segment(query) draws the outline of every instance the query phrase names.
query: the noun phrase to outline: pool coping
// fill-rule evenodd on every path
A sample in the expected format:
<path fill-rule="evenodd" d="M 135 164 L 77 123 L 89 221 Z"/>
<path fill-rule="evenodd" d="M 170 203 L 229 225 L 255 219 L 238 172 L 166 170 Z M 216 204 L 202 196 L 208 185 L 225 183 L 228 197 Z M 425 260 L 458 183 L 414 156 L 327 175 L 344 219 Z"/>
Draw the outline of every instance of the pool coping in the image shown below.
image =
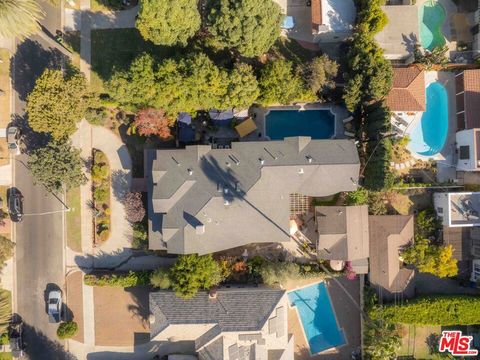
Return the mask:
<path fill-rule="evenodd" d="M 316 356 L 317 355 L 334 353 L 334 349 L 338 349 L 348 345 L 348 340 L 345 334 L 345 330 L 340 325 L 331 299 L 326 280 L 322 280 L 317 282 L 316 282 L 293 288 L 287 291 L 288 309 L 295 311 L 297 317 L 301 325 L 301 329 L 305 340 L 308 345 L 308 349 L 310 357 Z M 325 283 L 326 290 L 331 309 L 334 316 L 337 327 L 341 332 L 345 341 L 342 345 L 336 346 L 320 351 L 321 352 L 312 353 L 309 341 L 305 331 L 301 316 L 300 315 L 297 306 L 292 306 L 288 297 L 289 293 L 309 287 L 320 284 L 321 283 Z"/>

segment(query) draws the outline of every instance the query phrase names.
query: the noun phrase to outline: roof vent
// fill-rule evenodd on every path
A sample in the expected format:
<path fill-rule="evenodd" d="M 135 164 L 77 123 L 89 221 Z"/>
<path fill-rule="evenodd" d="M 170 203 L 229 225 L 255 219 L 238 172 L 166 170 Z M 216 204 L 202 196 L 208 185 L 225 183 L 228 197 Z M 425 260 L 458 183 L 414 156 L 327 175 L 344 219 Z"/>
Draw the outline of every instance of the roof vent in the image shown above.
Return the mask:
<path fill-rule="evenodd" d="M 193 174 L 193 170 L 189 168 L 188 170 L 187 168 L 188 175 L 192 176 Z"/>
<path fill-rule="evenodd" d="M 298 172 L 298 174 L 301 174 L 299 175 L 304 174 L 304 169 L 302 168 L 300 168 Z"/>
<path fill-rule="evenodd" d="M 307 155 L 306 158 L 308 162 L 308 163 L 312 163 L 312 159 L 313 160 L 311 156 L 309 155 Z"/>
<path fill-rule="evenodd" d="M 230 203 L 226 198 L 224 201 L 224 205 L 227 206 L 231 205 L 230 204 Z"/>
<path fill-rule="evenodd" d="M 231 163 L 227 161 L 226 164 L 227 167 L 230 167 L 231 165 Z"/>
<path fill-rule="evenodd" d="M 149 323 L 151 324 L 155 323 L 155 316 L 152 314 L 150 314 L 149 317 Z"/>
<path fill-rule="evenodd" d="M 262 158 L 260 158 L 258 159 L 261 165 L 264 165 L 265 160 Z"/>
<path fill-rule="evenodd" d="M 201 235 L 205 233 L 205 225 L 203 224 L 199 224 L 195 226 L 196 235 Z"/>

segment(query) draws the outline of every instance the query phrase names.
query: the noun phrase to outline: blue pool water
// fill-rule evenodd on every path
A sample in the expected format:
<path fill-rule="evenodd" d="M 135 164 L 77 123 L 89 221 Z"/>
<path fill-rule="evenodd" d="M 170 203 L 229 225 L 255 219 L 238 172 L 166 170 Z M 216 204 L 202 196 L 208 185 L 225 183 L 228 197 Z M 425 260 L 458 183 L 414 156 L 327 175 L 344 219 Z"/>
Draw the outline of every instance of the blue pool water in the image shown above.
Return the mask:
<path fill-rule="evenodd" d="M 447 137 L 448 129 L 448 96 L 445 87 L 439 83 L 431 83 L 426 90 L 426 110 L 422 116 L 421 120 L 410 134 L 410 141 L 408 147 L 409 150 L 423 156 L 430 157 L 435 155 L 441 151 L 444 146 Z"/>
<path fill-rule="evenodd" d="M 306 336 L 309 344 L 311 353 L 314 354 L 331 348 L 340 346 L 346 343 L 343 332 L 339 329 L 330 300 L 327 289 L 324 283 L 319 283 L 311 286 L 287 293 L 291 305 L 297 307 Z"/>
<path fill-rule="evenodd" d="M 295 110 L 271 110 L 266 117 L 266 134 L 272 140 L 281 140 L 286 137 L 293 136 L 309 136 L 313 139 L 327 139 L 331 138 L 335 130 L 335 116 L 328 110 L 305 110 L 301 111 Z"/>

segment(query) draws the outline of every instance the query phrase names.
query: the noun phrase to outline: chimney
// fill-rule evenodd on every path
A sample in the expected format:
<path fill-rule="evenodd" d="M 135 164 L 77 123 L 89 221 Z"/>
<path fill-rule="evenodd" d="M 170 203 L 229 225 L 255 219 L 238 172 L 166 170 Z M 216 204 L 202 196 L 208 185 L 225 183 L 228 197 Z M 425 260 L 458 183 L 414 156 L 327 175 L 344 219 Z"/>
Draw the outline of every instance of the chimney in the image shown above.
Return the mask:
<path fill-rule="evenodd" d="M 212 287 L 209 292 L 209 300 L 216 300 L 217 298 L 217 289 L 216 287 Z"/>
<path fill-rule="evenodd" d="M 196 234 L 197 235 L 203 235 L 205 232 L 205 225 L 203 224 L 199 224 L 195 226 Z"/>

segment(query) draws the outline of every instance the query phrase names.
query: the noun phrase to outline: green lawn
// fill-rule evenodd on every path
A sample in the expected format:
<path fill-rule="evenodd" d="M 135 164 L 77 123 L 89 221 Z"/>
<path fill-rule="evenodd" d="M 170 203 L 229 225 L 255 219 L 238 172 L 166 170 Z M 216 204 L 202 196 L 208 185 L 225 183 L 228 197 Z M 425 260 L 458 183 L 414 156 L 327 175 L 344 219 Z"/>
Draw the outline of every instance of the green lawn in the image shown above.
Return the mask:
<path fill-rule="evenodd" d="M 80 187 L 69 190 L 66 197 L 67 205 L 71 210 L 67 214 L 67 246 L 72 250 L 78 252 L 82 252 L 81 243 L 81 232 L 80 195 Z"/>
<path fill-rule="evenodd" d="M 402 325 L 400 332 L 402 336 L 402 346 L 397 356 L 412 356 L 417 359 L 433 359 L 436 357 L 431 355 L 429 349 L 427 345 L 427 338 L 433 333 L 437 334 L 441 333 L 441 326 L 424 326 L 406 325 Z"/>
<path fill-rule="evenodd" d="M 65 32 L 63 37 L 64 41 L 64 46 L 73 54 L 72 57 L 72 64 L 78 68 L 80 67 L 80 32 L 78 31 L 69 31 Z"/>
<path fill-rule="evenodd" d="M 92 71 L 93 69 L 91 82 L 95 89 L 99 90 L 103 89 L 103 82 L 109 79 L 115 69 L 121 70 L 127 69 L 133 60 L 143 52 L 147 52 L 152 54 L 161 58 L 173 55 L 175 52 L 175 48 L 159 46 L 155 46 L 153 43 L 145 41 L 137 30 L 133 28 L 123 29 L 92 30 L 91 37 L 92 54 L 91 57 Z"/>
<path fill-rule="evenodd" d="M 295 40 L 282 37 L 280 37 L 274 44 L 269 51 L 269 54 L 275 57 L 282 58 L 293 62 L 297 64 L 301 64 L 309 61 L 313 59 L 314 57 L 319 55 L 319 53 L 311 50 L 309 50 L 303 47 Z"/>

